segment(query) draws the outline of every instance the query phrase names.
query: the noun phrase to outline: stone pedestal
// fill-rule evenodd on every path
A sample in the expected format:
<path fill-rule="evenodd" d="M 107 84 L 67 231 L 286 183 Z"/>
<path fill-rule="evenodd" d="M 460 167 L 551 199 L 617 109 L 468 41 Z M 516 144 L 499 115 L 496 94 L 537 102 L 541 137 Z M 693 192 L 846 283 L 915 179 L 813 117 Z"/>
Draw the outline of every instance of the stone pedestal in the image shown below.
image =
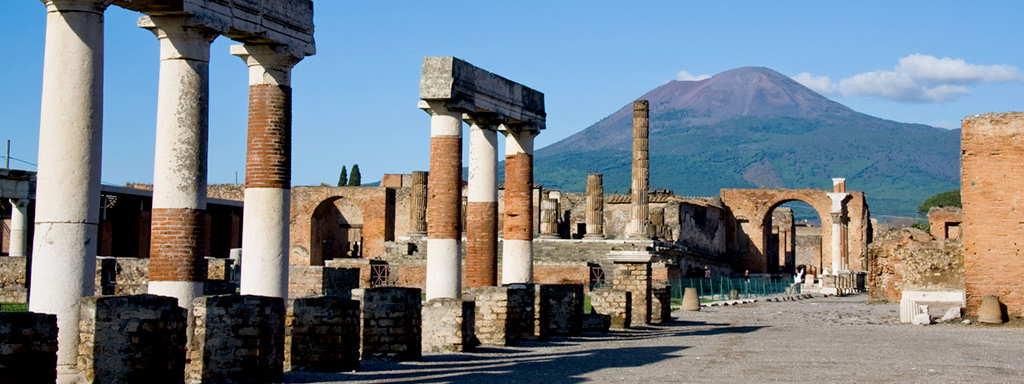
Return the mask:
<path fill-rule="evenodd" d="M 319 266 L 289 266 L 289 298 L 302 298 L 328 296 L 347 298 L 351 298 L 351 290 L 359 288 L 360 282 L 360 268 L 339 268 Z"/>
<path fill-rule="evenodd" d="M 536 319 L 536 335 L 542 339 L 554 336 L 577 336 L 581 334 L 582 330 L 583 300 L 583 286 L 579 284 L 542 284 L 536 286 L 536 303 L 535 307 Z"/>
<path fill-rule="evenodd" d="M 57 319 L 56 315 L 27 312 L 0 313 L 0 382 L 7 383 L 54 383 L 57 378 L 57 361 L 58 339 Z"/>
<path fill-rule="evenodd" d="M 631 292 L 632 306 L 632 325 L 642 325 L 651 323 L 652 293 L 652 278 L 651 255 L 645 251 L 613 251 L 609 257 L 618 267 L 612 280 L 612 287 L 616 289 Z"/>
<path fill-rule="evenodd" d="M 472 350 L 475 345 L 474 326 L 475 310 L 474 302 L 460 299 L 445 298 L 431 299 L 423 304 L 422 311 L 423 328 L 422 333 L 422 353 L 462 352 Z"/>
<path fill-rule="evenodd" d="M 627 291 L 607 288 L 593 290 L 590 292 L 591 304 L 594 313 L 610 316 L 610 328 L 615 329 L 629 329 L 632 319 L 632 293 Z"/>
<path fill-rule="evenodd" d="M 237 383 L 280 382 L 282 378 L 284 355 L 284 327 L 286 312 L 283 299 L 248 295 L 201 296 L 194 301 L 193 310 L 192 336 L 188 348 L 188 362 L 185 381 L 189 383 Z"/>
<path fill-rule="evenodd" d="M 367 289 L 353 290 L 353 298 L 361 302 L 361 359 L 385 359 L 403 361 L 419 360 L 421 356 L 421 290 L 414 288 L 381 287 Z"/>
<path fill-rule="evenodd" d="M 534 331 L 534 290 L 532 286 L 512 286 L 508 287 L 479 287 L 467 289 L 465 294 L 467 299 L 471 298 L 475 303 L 475 336 L 482 345 L 501 346 L 513 345 L 517 340 L 532 338 Z"/>
<path fill-rule="evenodd" d="M 360 328 L 360 302 L 338 297 L 317 297 L 289 300 L 286 321 L 284 366 L 286 370 L 327 372 L 352 371 L 359 368 Z"/>
<path fill-rule="evenodd" d="M 652 289 L 651 314 L 651 324 L 660 324 L 672 322 L 671 313 L 671 287 L 667 286 Z"/>
<path fill-rule="evenodd" d="M 148 295 L 87 297 L 81 301 L 80 339 L 78 362 L 78 369 L 89 383 L 180 382 L 184 381 L 186 344 L 186 311 L 178 306 L 178 301 L 174 298 Z"/>

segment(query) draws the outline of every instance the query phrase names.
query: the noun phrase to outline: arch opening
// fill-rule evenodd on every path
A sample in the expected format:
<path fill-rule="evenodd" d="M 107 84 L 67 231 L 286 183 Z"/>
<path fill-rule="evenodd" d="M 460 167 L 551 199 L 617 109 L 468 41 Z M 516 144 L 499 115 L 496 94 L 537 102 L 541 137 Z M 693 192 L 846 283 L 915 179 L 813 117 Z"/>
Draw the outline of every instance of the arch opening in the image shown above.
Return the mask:
<path fill-rule="evenodd" d="M 340 197 L 331 197 L 318 204 L 310 217 L 310 259 L 321 261 L 339 258 L 361 257 L 363 241 L 362 233 L 363 223 L 361 210 L 349 201 Z"/>
<path fill-rule="evenodd" d="M 826 264 L 827 260 L 827 250 L 823 249 L 823 231 L 822 227 L 823 219 L 822 214 L 809 203 L 799 199 L 785 199 L 769 207 L 764 217 L 763 227 L 765 243 L 765 255 L 769 273 L 795 274 L 799 269 L 805 273 L 817 275 Z"/>

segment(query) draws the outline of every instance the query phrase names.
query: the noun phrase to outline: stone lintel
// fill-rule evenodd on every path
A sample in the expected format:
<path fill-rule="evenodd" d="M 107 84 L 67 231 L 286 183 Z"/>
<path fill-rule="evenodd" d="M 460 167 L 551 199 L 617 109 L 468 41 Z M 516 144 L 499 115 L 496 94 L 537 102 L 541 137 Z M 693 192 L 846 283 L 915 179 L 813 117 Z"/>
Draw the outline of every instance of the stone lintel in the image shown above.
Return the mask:
<path fill-rule="evenodd" d="M 648 251 L 645 250 L 641 251 L 610 251 L 607 259 L 617 264 L 622 263 L 650 263 L 654 261 L 655 255 Z"/>
<path fill-rule="evenodd" d="M 503 123 L 528 126 L 530 130 L 541 130 L 546 128 L 546 113 L 544 107 L 544 95 L 540 92 L 477 67 L 463 60 L 449 56 L 431 56 L 424 59 L 420 81 L 420 99 L 428 101 L 444 101 L 450 109 L 473 113 L 487 112 L 496 114 L 501 117 Z"/>

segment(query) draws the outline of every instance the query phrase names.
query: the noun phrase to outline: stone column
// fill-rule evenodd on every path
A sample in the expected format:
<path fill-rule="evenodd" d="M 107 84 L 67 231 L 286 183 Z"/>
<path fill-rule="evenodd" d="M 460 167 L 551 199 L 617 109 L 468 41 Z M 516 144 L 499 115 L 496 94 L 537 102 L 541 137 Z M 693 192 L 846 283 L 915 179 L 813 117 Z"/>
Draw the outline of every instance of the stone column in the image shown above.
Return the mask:
<path fill-rule="evenodd" d="M 604 239 L 603 214 L 604 203 L 603 198 L 603 174 L 589 174 L 587 178 L 587 190 L 585 219 L 586 225 L 586 231 L 585 238 L 592 239 Z"/>
<path fill-rule="evenodd" d="M 633 137 L 632 152 L 631 213 L 630 220 L 626 229 L 626 237 L 632 239 L 645 239 L 650 237 L 649 222 L 648 190 L 649 186 L 649 104 L 647 100 L 636 100 L 633 105 Z"/>
<path fill-rule="evenodd" d="M 497 284 L 497 158 L 497 138 L 496 125 L 476 116 L 470 116 L 471 122 L 470 129 L 469 170 L 466 236 L 466 287 L 493 286 Z"/>
<path fill-rule="evenodd" d="M 426 299 L 443 298 L 457 298 L 461 296 L 461 233 L 462 145 L 462 113 L 448 109 L 443 103 L 429 102 L 428 112 L 431 116 L 431 140 L 427 206 L 427 232 Z"/>
<path fill-rule="evenodd" d="M 27 252 L 28 238 L 27 240 L 28 214 L 27 210 L 29 199 L 10 199 L 11 211 L 11 216 L 10 237 L 8 251 L 9 256 L 27 256 Z"/>
<path fill-rule="evenodd" d="M 99 206 L 102 138 L 103 40 L 103 21 L 107 1 L 46 1 L 46 23 L 43 78 L 41 98 L 35 223 L 29 304 L 29 311 L 56 315 L 59 329 L 58 367 L 62 370 L 72 369 L 76 363 L 78 343 L 79 301 L 82 297 L 93 295 Z"/>
<path fill-rule="evenodd" d="M 235 45 L 230 48 L 231 54 L 243 59 L 249 70 L 249 102 L 242 244 L 243 252 L 240 287 L 242 294 L 287 298 L 288 286 L 290 199 L 292 105 L 290 77 L 291 68 L 302 59 L 269 45 Z"/>
<path fill-rule="evenodd" d="M 832 202 L 830 211 L 831 217 L 831 265 L 833 274 L 838 274 L 841 270 L 845 270 L 844 257 L 845 252 L 843 239 L 845 220 L 844 208 L 845 201 L 849 194 L 844 192 L 827 193 Z"/>
<path fill-rule="evenodd" d="M 427 227 L 426 220 L 427 186 L 428 173 L 421 171 L 416 171 L 411 173 L 410 178 L 411 183 L 410 200 L 410 229 L 408 235 L 412 238 L 420 238 L 426 236 Z"/>
<path fill-rule="evenodd" d="M 218 35 L 214 32 L 191 24 L 189 18 L 179 16 L 141 17 L 138 26 L 149 30 L 158 38 L 160 45 L 160 61 L 153 190 L 148 293 L 177 298 L 180 306 L 191 309 L 193 299 L 202 295 L 206 273 L 203 226 L 206 204 L 209 83 L 209 58 L 210 44 Z"/>
<path fill-rule="evenodd" d="M 553 199 L 547 196 L 542 196 L 540 204 L 540 214 L 541 218 L 540 223 L 540 238 L 547 239 L 557 239 L 559 238 L 557 230 L 557 202 Z"/>
<path fill-rule="evenodd" d="M 506 139 L 504 207 L 502 262 L 502 284 L 519 284 L 532 282 L 532 267 L 533 211 L 532 203 L 533 165 L 533 144 L 535 132 L 525 129 L 516 129 L 505 126 Z"/>

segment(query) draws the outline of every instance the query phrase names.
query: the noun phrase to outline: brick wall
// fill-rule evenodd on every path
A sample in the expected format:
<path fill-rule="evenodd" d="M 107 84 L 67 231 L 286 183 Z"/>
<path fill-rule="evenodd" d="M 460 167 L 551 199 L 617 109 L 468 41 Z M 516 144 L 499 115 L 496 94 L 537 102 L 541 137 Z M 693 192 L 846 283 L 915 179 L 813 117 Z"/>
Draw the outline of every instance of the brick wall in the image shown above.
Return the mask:
<path fill-rule="evenodd" d="M 421 356 L 421 290 L 415 288 L 379 287 L 353 291 L 353 298 L 361 301 L 361 359 L 390 359 L 402 361 L 419 360 Z"/>
<path fill-rule="evenodd" d="M 869 247 L 871 266 L 868 279 L 870 299 L 880 301 L 899 302 L 903 290 L 928 291 L 964 290 L 964 263 L 961 243 L 957 241 L 944 241 L 935 239 L 927 233 L 914 228 L 902 228 L 882 233 Z"/>
<path fill-rule="evenodd" d="M 199 297 L 194 302 L 193 334 L 188 349 L 188 361 L 186 371 L 186 382 L 252 382 L 256 380 L 263 382 L 280 382 L 283 371 L 284 349 L 284 320 L 286 313 L 283 299 L 246 295 L 224 295 Z"/>
<path fill-rule="evenodd" d="M 360 306 L 358 301 L 337 297 L 318 297 L 289 300 L 286 319 L 284 367 L 291 370 L 328 372 L 351 371 L 359 368 Z"/>
<path fill-rule="evenodd" d="M 148 295 L 89 297 L 82 299 L 79 335 L 78 369 L 88 382 L 182 382 L 184 378 L 186 350 L 186 311 L 179 307 L 176 298 Z"/>
<path fill-rule="evenodd" d="M 0 383 L 52 383 L 56 381 L 57 375 L 57 336 L 58 332 L 56 315 L 29 312 L 13 313 L 0 312 Z"/>
<path fill-rule="evenodd" d="M 1024 252 L 1020 239 L 1024 237 L 1024 225 L 1020 219 L 1024 206 L 1024 199 L 1020 198 L 1024 185 L 1024 159 L 1024 113 L 975 115 L 965 118 L 962 125 L 961 192 L 963 207 L 963 231 L 965 278 L 968 314 L 975 315 L 983 295 L 995 295 L 1006 306 L 1010 316 L 1024 317 L 1024 291 L 1021 287 L 1021 278 L 1024 274 Z"/>
<path fill-rule="evenodd" d="M 960 226 L 963 220 L 961 207 L 931 207 L 927 215 L 930 226 L 930 232 L 932 236 L 938 239 L 944 239 L 948 238 L 956 240 L 961 239 Z"/>

